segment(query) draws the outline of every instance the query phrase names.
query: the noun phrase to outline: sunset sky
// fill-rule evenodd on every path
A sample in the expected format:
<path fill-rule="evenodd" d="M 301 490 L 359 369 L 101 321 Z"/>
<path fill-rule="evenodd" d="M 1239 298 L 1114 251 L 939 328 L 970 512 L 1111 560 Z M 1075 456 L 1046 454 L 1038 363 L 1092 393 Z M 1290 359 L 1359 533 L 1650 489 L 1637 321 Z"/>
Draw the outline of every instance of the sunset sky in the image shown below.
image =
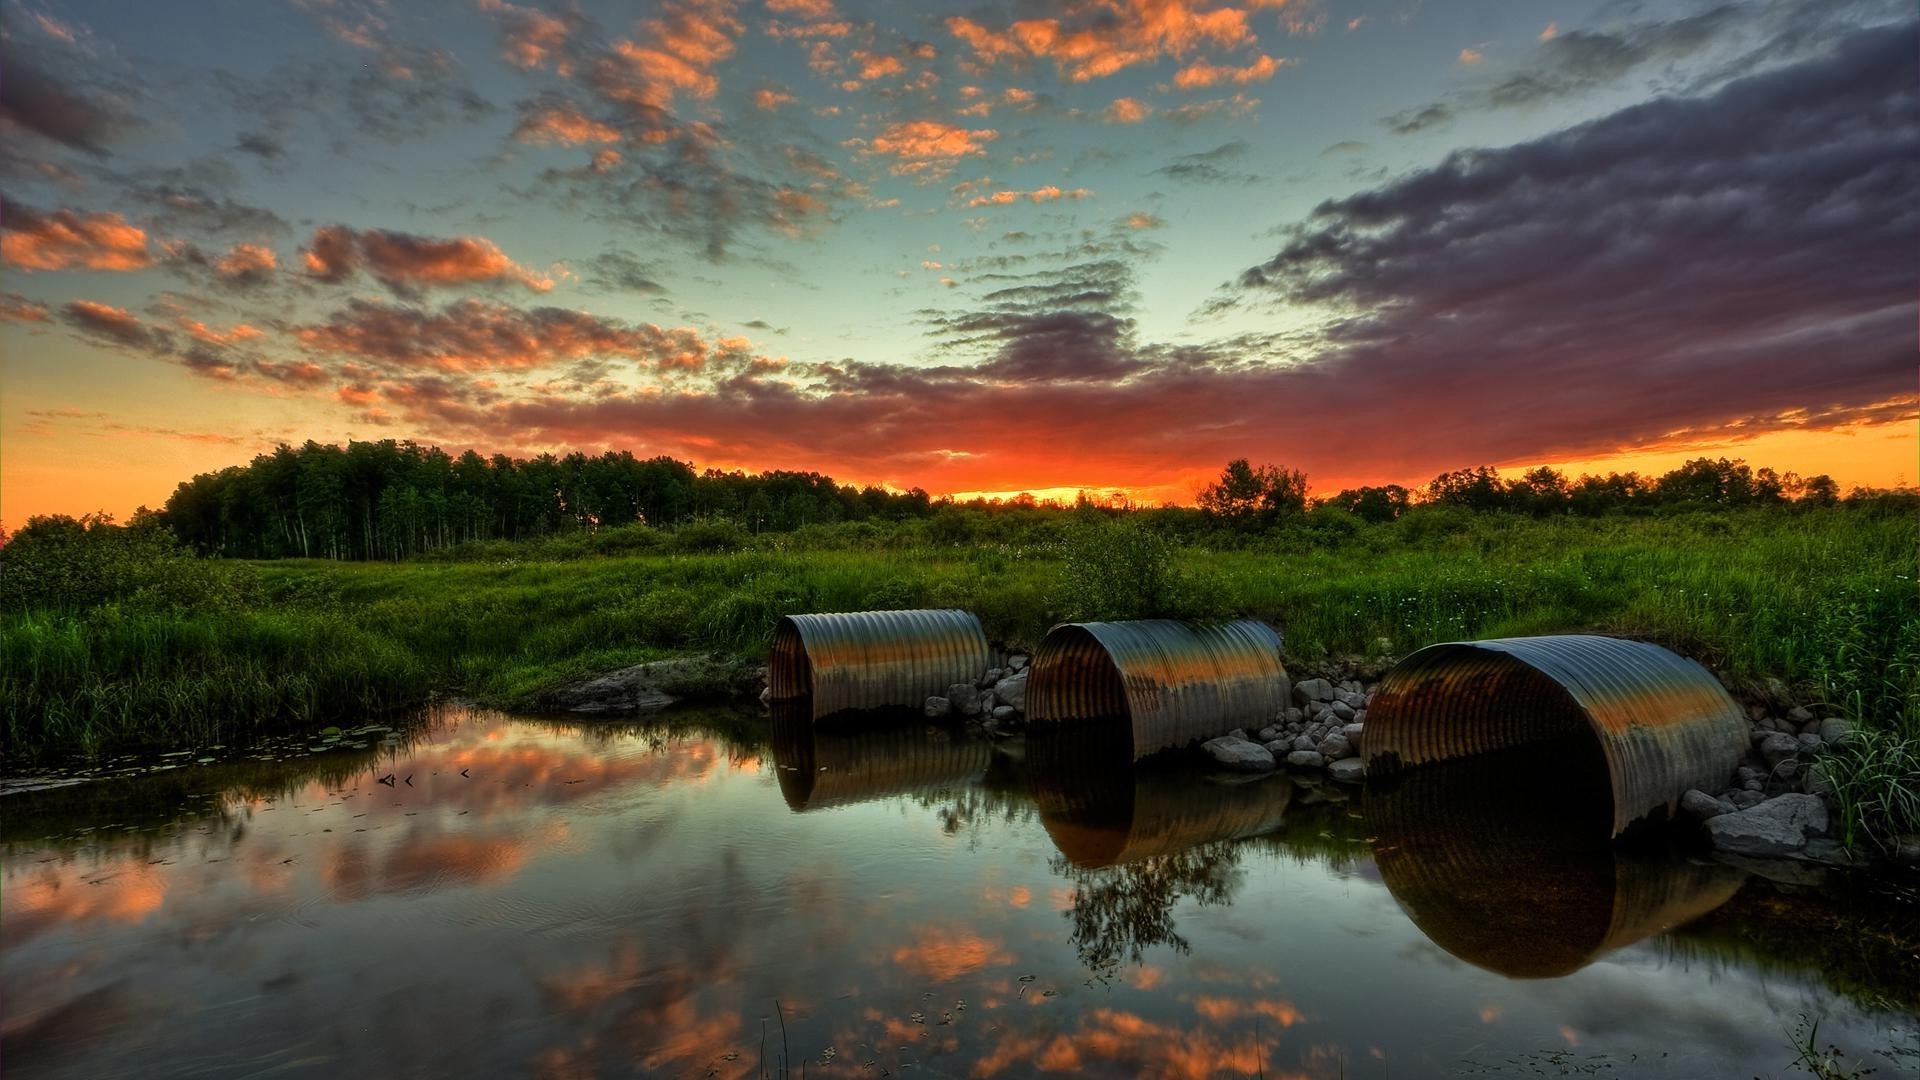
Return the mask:
<path fill-rule="evenodd" d="M 249 0 L 188 4 L 6 2 L 0 9 L 0 356 L 0 520 L 161 504 L 177 482 L 291 441 L 395 438 L 491 452 L 624 449 L 720 467 L 817 469 L 847 481 L 951 493 L 1110 491 L 1184 502 L 1232 456 L 1304 468 L 1318 492 L 1477 465 L 1660 470 L 1703 452 L 1875 486 L 1916 480 L 1915 258 L 1920 242 L 1920 30 L 1911 2 L 1694 3 L 1180 0 L 864 4 L 851 0 L 701 0 L 636 5 L 547 0 Z"/>

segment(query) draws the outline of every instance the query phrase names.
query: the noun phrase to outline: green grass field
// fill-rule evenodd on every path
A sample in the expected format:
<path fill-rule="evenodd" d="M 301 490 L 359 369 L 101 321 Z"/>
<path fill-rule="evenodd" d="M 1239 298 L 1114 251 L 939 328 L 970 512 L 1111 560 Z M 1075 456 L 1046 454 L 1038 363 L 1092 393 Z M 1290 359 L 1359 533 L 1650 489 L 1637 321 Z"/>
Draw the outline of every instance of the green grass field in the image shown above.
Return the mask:
<path fill-rule="evenodd" d="M 575 543 L 487 544 L 434 562 L 391 563 L 156 561 L 83 605 L 15 607 L 0 614 L 0 699 L 9 758 L 90 755 L 133 744 L 203 744 L 407 707 L 438 693 L 459 693 L 502 707 L 526 706 L 546 687 L 586 674 L 677 652 L 709 649 L 758 658 L 781 613 L 930 606 L 972 609 L 1001 640 L 1032 643 L 1056 620 L 1107 616 L 1262 617 L 1281 629 L 1295 662 L 1342 654 L 1398 656 L 1432 641 L 1589 630 L 1649 638 L 1701 660 L 1732 684 L 1778 677 L 1806 701 L 1825 702 L 1908 742 L 1920 741 L 1920 597 L 1915 587 L 1916 529 L 1908 515 L 1846 506 L 1590 519 L 1421 510 L 1391 524 L 1275 531 L 1229 551 L 1176 543 L 1124 525 L 1078 523 L 1064 512 L 1044 528 L 951 544 L 856 527 L 747 538 L 748 550 L 693 554 L 601 537 Z"/>

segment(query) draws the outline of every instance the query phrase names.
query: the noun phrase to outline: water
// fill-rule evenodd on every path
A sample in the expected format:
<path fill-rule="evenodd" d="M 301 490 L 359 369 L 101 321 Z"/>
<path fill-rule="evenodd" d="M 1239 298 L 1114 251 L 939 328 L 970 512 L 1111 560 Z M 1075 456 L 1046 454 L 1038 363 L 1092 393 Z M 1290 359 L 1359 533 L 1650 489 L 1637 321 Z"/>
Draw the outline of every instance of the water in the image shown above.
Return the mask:
<path fill-rule="evenodd" d="M 751 1076 L 1030 1075 L 1356 1077 L 1599 1075 L 1745 1078 L 1788 1074 L 1800 1017 L 1819 1018 L 1818 1039 L 1885 1076 L 1914 1075 L 1917 984 L 1910 910 L 1902 946 L 1855 947 L 1853 926 L 1893 927 L 1882 908 L 1820 899 L 1677 854 L 1616 852 L 1591 838 L 1578 782 L 1510 783 L 1521 763 L 1495 761 L 1356 797 L 1275 777 L 1233 783 L 1185 770 L 1132 771 L 1098 740 L 1037 742 L 1015 757 L 921 726 L 861 738 L 719 713 L 650 728 L 599 728 L 448 710 L 393 747 L 335 751 L 290 764 L 222 763 L 5 798 L 2 1060 L 9 1076 Z"/>

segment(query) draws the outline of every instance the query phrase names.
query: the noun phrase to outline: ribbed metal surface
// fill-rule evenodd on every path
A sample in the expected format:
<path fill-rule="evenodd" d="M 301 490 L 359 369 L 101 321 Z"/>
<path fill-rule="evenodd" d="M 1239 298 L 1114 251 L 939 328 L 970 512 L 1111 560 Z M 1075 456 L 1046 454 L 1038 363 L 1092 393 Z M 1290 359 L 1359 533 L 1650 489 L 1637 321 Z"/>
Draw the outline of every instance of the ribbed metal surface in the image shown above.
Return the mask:
<path fill-rule="evenodd" d="M 1139 758 L 1165 748 L 1186 746 L 1240 727 L 1257 728 L 1271 723 L 1285 708 L 1290 685 L 1280 658 L 1281 636 L 1262 622 L 1244 620 L 1222 625 L 1200 625 L 1170 620 L 1062 624 L 1053 628 L 1035 651 L 1026 699 L 1029 722 L 1039 725 L 1082 720 L 1123 718 L 1132 735 L 1132 757 Z"/>
<path fill-rule="evenodd" d="M 1030 734 L 1027 745 L 1027 778 L 1044 827 L 1058 850 L 1073 864 L 1088 869 L 1124 864 L 1176 853 L 1205 843 L 1263 835 L 1283 827 L 1294 786 L 1284 773 L 1230 782 L 1209 781 L 1186 771 L 1133 766 L 1125 730 L 1105 725 L 1069 724 Z"/>
<path fill-rule="evenodd" d="M 1614 835 L 1651 814 L 1672 814 L 1687 789 L 1717 790 L 1728 779 L 1746 747 L 1747 731 L 1741 710 L 1713 676 L 1697 664 L 1656 645 L 1611 637 L 1571 635 L 1438 644 L 1411 654 L 1388 673 L 1368 707 L 1363 745 L 1371 772 L 1386 772 L 1558 736 L 1583 727 L 1597 737 L 1612 779 Z"/>
<path fill-rule="evenodd" d="M 843 711 L 899 707 L 918 708 L 956 682 L 975 683 L 991 664 L 992 654 L 980 622 L 972 613 L 956 610 L 906 610 L 784 616 L 777 625 L 769 666 L 769 682 L 773 698 L 785 700 L 811 696 L 816 718 Z"/>
<path fill-rule="evenodd" d="M 851 805 L 878 799 L 943 790 L 979 781 L 990 764 L 993 752 L 989 743 L 968 733 L 929 732 L 923 723 L 896 723 L 857 731 L 829 732 L 820 730 L 804 700 L 776 703 L 772 746 L 779 786 L 792 811 Z"/>
<path fill-rule="evenodd" d="M 1745 875 L 1722 865 L 1620 849 L 1610 841 L 1610 792 L 1604 760 L 1589 738 L 1583 747 L 1565 738 L 1412 771 L 1385 785 L 1370 786 L 1365 805 L 1370 841 L 1382 880 L 1408 916 L 1438 947 L 1470 963 L 1511 977 L 1542 978 L 1566 975 L 1619 948 L 1691 921 L 1729 900 Z"/>

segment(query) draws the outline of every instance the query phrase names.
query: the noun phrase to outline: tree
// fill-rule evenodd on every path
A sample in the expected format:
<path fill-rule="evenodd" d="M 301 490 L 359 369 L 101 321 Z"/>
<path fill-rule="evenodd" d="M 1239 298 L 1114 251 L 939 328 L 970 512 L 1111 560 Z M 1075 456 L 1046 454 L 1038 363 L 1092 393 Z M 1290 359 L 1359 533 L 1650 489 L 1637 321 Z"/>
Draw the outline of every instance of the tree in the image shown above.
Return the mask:
<path fill-rule="evenodd" d="M 1306 508 L 1307 478 L 1304 472 L 1268 465 L 1255 468 L 1245 458 L 1228 462 L 1219 480 L 1202 490 L 1198 497 L 1199 504 L 1208 514 L 1243 527 L 1270 523 L 1279 517 L 1304 513 Z"/>

